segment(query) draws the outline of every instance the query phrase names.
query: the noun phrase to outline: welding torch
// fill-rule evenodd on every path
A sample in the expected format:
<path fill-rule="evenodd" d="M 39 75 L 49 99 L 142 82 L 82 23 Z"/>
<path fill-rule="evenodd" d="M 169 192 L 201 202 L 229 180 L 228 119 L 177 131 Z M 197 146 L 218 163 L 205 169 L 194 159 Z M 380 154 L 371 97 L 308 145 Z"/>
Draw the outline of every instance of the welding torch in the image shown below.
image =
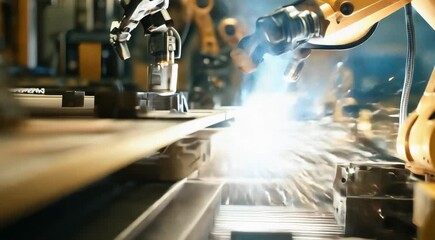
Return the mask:
<path fill-rule="evenodd" d="M 263 59 L 265 54 L 280 55 L 289 51 L 294 53 L 289 65 L 284 73 L 287 80 L 294 81 L 298 79 L 305 59 L 309 56 L 312 49 L 337 50 L 348 49 L 359 45 L 367 40 L 374 32 L 378 21 L 396 11 L 410 2 L 410 0 L 367 0 L 363 1 L 355 0 L 302 0 L 280 8 L 270 14 L 261 17 L 256 21 L 255 32 L 243 38 L 231 55 L 236 65 L 246 73 L 254 72 Z M 415 0 L 414 2 L 423 2 L 420 0 Z"/>

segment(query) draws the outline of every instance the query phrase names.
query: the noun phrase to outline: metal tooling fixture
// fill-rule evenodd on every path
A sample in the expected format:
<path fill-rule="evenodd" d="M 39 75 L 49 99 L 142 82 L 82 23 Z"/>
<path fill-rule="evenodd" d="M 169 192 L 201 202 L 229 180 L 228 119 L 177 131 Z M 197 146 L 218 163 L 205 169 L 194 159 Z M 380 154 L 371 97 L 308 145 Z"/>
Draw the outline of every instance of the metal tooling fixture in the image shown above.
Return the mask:
<path fill-rule="evenodd" d="M 188 112 L 187 97 L 187 93 L 180 92 L 167 96 L 162 96 L 153 92 L 138 92 L 133 88 L 126 85 L 119 87 L 112 86 L 102 86 L 97 89 L 94 96 L 86 96 L 85 91 L 65 90 L 49 90 L 42 88 L 20 88 L 10 89 L 14 97 L 28 112 L 31 116 L 87 116 L 95 114 L 96 117 L 111 118 L 135 118 L 139 115 L 151 111 L 167 110 L 172 112 L 183 113 Z M 35 93 L 38 91 L 42 93 Z"/>
<path fill-rule="evenodd" d="M 96 92 L 95 96 L 94 113 L 96 116 L 104 118 L 134 118 L 138 117 L 138 114 L 158 110 L 168 110 L 172 112 L 176 112 L 183 113 L 188 111 L 187 99 L 186 94 L 180 92 L 175 94 L 162 96 L 162 95 L 152 92 L 136 92 L 135 89 L 122 87 L 116 87 L 114 88 L 111 87 L 107 88 L 102 88 Z"/>
<path fill-rule="evenodd" d="M 393 228 L 396 234 L 412 236 L 416 232 L 411 222 L 412 216 L 413 192 L 413 186 L 414 182 L 411 178 L 411 172 L 405 168 L 403 164 L 385 163 L 367 163 L 355 164 L 351 163 L 338 165 L 333 190 L 333 202 L 337 223 L 345 226 L 345 236 L 370 238 L 384 236 Z"/>

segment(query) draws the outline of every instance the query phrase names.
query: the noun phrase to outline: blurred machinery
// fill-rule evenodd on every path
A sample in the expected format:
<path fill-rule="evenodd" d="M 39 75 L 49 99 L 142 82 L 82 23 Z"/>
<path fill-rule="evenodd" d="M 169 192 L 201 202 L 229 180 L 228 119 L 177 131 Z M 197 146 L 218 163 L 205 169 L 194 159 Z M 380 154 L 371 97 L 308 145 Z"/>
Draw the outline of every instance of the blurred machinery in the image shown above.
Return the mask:
<path fill-rule="evenodd" d="M 165 74 L 174 79 L 178 64 L 171 63 L 167 66 L 162 62 L 172 62 L 181 55 L 181 45 L 186 45 L 186 56 L 180 70 L 180 80 L 177 87 L 181 91 L 190 92 L 189 102 L 192 108 L 211 108 L 215 106 L 240 104 L 241 75 L 230 61 L 229 53 L 245 33 L 240 20 L 218 11 L 226 11 L 219 2 L 216 7 L 214 1 L 204 1 L 199 4 L 194 1 L 172 1 L 173 7 L 166 10 L 168 3 L 159 7 L 175 16 L 175 23 L 170 19 L 157 19 L 160 13 L 148 15 L 140 23 L 144 29 L 145 38 L 138 37 L 140 30 L 135 33 L 123 32 L 111 33 L 119 39 L 111 43 L 107 36 L 111 28 L 111 22 L 114 17 L 121 20 L 118 24 L 130 24 L 130 32 L 138 20 L 129 19 L 129 14 L 136 14 L 132 18 L 142 18 L 136 13 L 142 8 L 151 7 L 144 4 L 139 5 L 135 1 L 129 4 L 115 4 L 115 1 L 91 1 L 87 0 L 69 1 L 24 1 L 20 2 L 4 1 L 4 13 L 8 14 L 7 8 L 26 17 L 34 25 L 25 25 L 24 17 L 11 16 L 5 23 L 6 30 L 11 31 L 19 24 L 23 24 L 22 30 L 27 34 L 7 35 L 5 42 L 9 49 L 19 49 L 16 53 L 12 50 L 11 55 L 15 60 L 9 61 L 7 72 L 18 78 L 13 85 L 22 87 L 61 86 L 91 86 L 119 79 L 125 82 L 134 82 L 142 92 L 149 90 L 148 71 L 153 76 L 152 72 L 142 68 L 154 62 L 159 62 L 154 69 L 154 76 Z M 170 47 L 176 47 L 173 52 L 166 54 L 164 49 L 150 49 L 163 47 L 158 36 L 165 29 L 146 25 L 156 21 L 166 21 L 165 25 L 170 28 L 168 39 L 179 38 Z M 112 49 L 113 44 L 120 47 L 127 37 L 130 42 L 133 59 L 126 61 L 120 61 Z M 30 46 L 25 50 L 14 43 L 15 38 Z M 200 43 L 196 48 L 195 33 L 195 27 L 198 31 L 198 36 Z M 174 89 L 178 82 L 173 80 L 171 88 Z M 180 37 L 173 26 L 182 31 Z M 125 19 L 121 19 L 124 11 L 128 12 Z M 137 12 L 129 13 L 130 9 L 137 8 Z M 55 21 L 60 17 L 64 21 Z M 165 56 L 174 59 L 164 59 Z M 119 29 L 114 25 L 112 29 Z M 38 9 L 37 13 L 32 9 Z"/>
<path fill-rule="evenodd" d="M 378 56 L 366 54 L 348 57 L 328 52 L 315 61 L 317 50 L 344 50 L 360 45 L 372 36 L 380 20 L 404 7 L 406 11 L 410 44 L 405 74 L 408 82 L 413 77 L 412 10 L 409 0 L 371 0 L 362 2 L 343 0 L 288 1 L 221 0 L 99 0 L 53 1 L 19 0 L 0 2 L 0 46 L 3 50 L 0 76 L 13 80 L 10 90 L 0 81 L 0 130 L 15 128 L 15 132 L 1 133 L 0 155 L 4 156 L 0 164 L 0 239 L 25 239 L 35 236 L 45 239 L 92 239 L 96 237 L 122 239 L 339 239 L 343 237 L 361 237 L 383 239 L 432 239 L 435 208 L 433 179 L 435 142 L 434 109 L 435 71 L 416 110 L 405 121 L 408 98 L 404 96 L 397 148 L 404 164 L 361 132 L 373 133 L 375 112 L 361 107 L 358 88 L 368 82 L 359 78 L 369 70 L 353 68 Z M 221 106 L 242 104 L 244 91 L 249 92 L 243 84 L 254 86 L 259 78 L 264 78 L 282 92 L 286 98 L 259 97 L 254 109 L 241 114 L 239 124 L 225 122 L 233 118 L 231 111 L 209 110 Z M 433 28 L 435 7 L 434 1 L 413 0 L 412 4 Z M 281 56 L 286 66 L 273 62 L 265 68 L 265 75 L 256 75 L 255 70 L 266 64 L 268 55 Z M 317 121 L 288 122 L 290 109 L 296 120 L 321 118 Z M 298 84 L 312 74 L 313 81 L 304 88 Z M 266 16 L 259 17 L 282 3 L 287 5 Z M 389 68 L 395 69 L 400 63 L 393 56 Z M 319 98 L 322 106 L 313 110 L 314 98 Z M 295 117 L 308 110 L 315 112 L 307 117 Z M 382 100 L 383 90 L 375 89 L 374 95 Z M 390 117 L 389 109 L 379 108 L 378 112 Z M 286 84 L 276 84 L 282 74 Z M 144 32 L 134 31 L 140 24 Z M 29 115 L 45 117 L 23 119 Z M 324 115 L 333 115 L 331 123 Z M 322 77 L 323 83 L 313 84 Z M 395 131 L 396 125 L 387 131 Z"/>
<path fill-rule="evenodd" d="M 234 18 L 228 17 L 218 17 L 217 20 L 212 19 L 211 13 L 215 6 L 219 7 L 219 2 L 215 3 L 215 0 L 196 1 L 194 0 L 184 1 L 186 9 L 192 17 L 198 31 L 199 43 L 199 53 L 193 56 L 192 61 L 199 64 L 191 67 L 192 71 L 192 77 L 190 102 L 192 107 L 211 108 L 218 106 L 234 105 L 239 103 L 238 99 L 240 90 L 240 82 L 241 74 L 238 75 L 231 62 L 230 55 L 231 49 L 235 47 L 244 34 L 245 30 L 240 21 Z"/>

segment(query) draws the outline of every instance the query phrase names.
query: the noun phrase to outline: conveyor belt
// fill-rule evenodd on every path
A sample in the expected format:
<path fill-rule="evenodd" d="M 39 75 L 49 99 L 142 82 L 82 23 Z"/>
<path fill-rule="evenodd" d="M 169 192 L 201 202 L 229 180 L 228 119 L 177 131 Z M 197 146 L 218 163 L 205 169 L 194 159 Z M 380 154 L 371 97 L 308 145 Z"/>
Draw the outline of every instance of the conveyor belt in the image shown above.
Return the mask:
<path fill-rule="evenodd" d="M 333 213 L 320 213 L 301 211 L 290 211 L 288 207 L 270 206 L 241 206 L 223 205 L 220 209 L 215 221 L 215 226 L 210 236 L 210 240 L 230 240 L 231 231 L 264 232 L 288 232 L 292 233 L 294 239 L 308 239 L 312 240 L 321 239 L 339 239 L 343 234 L 344 230 L 342 226 L 338 226 L 334 218 Z"/>

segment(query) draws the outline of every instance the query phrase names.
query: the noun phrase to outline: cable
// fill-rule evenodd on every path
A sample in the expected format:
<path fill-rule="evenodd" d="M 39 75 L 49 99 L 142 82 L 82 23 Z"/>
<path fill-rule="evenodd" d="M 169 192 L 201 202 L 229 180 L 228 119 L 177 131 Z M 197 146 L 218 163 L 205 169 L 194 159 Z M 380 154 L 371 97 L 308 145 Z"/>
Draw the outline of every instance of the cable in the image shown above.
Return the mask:
<path fill-rule="evenodd" d="M 412 13 L 412 5 L 409 3 L 404 7 L 405 11 L 405 15 L 407 34 L 407 55 L 406 62 L 404 83 L 402 91 L 400 106 L 399 121 L 399 128 L 403 125 L 406 120 L 408 112 L 408 106 L 410 93 L 412 85 L 413 76 L 415 63 L 415 32 Z"/>
<path fill-rule="evenodd" d="M 176 59 L 180 59 L 181 58 L 182 44 L 182 40 L 177 30 L 173 27 L 170 27 L 167 29 L 171 30 L 177 40 L 178 46 L 178 51 L 176 56 L 175 57 Z"/>
<path fill-rule="evenodd" d="M 182 46 L 184 46 L 189 35 L 192 25 L 192 17 L 190 17 L 188 22 L 186 24 L 181 35 Z"/>

